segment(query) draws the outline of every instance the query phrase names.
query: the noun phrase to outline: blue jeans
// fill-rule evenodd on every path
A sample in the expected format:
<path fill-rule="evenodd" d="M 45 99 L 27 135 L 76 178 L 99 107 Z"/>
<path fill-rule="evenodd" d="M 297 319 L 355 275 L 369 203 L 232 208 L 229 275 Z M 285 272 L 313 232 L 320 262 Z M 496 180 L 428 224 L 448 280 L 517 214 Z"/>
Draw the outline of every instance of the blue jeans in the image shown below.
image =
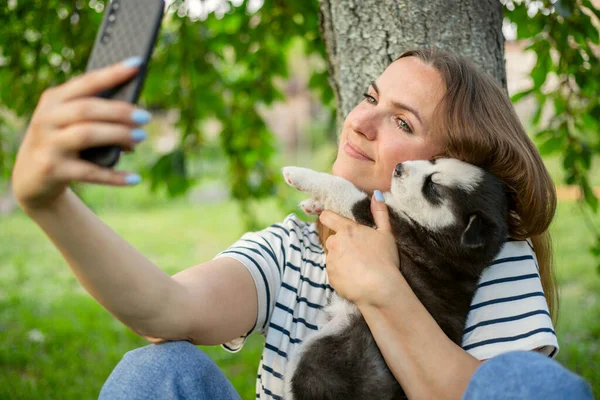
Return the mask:
<path fill-rule="evenodd" d="M 128 352 L 114 370 L 101 390 L 100 399 L 104 400 L 194 399 L 227 400 L 240 398 L 231 384 L 212 360 L 198 348 L 188 342 L 170 342 L 158 345 L 151 345 Z M 525 351 L 505 353 L 483 363 L 474 374 L 463 396 L 463 400 L 529 399 L 533 400 L 576 399 L 593 399 L 589 385 L 582 379 L 549 358 L 538 353 Z"/>
<path fill-rule="evenodd" d="M 201 349 L 186 341 L 164 343 L 157 345 L 150 345 L 128 352 L 114 369 L 101 390 L 99 399 L 106 400 L 141 400 L 164 399 L 240 400 L 240 396 L 219 368 Z"/>

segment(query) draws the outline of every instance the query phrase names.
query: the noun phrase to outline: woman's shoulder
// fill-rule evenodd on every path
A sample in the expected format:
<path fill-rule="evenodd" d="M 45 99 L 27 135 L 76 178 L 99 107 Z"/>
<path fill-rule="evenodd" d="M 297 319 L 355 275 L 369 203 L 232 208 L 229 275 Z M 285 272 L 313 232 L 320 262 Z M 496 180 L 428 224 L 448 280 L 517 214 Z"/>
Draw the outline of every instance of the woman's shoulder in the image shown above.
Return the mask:
<path fill-rule="evenodd" d="M 275 243 L 281 243 L 282 246 L 292 248 L 298 250 L 303 247 L 309 248 L 315 252 L 321 253 L 323 250 L 320 241 L 315 222 L 307 222 L 298 217 L 295 213 L 290 213 L 281 221 L 268 226 L 261 230 L 257 231 L 246 232 L 241 238 L 241 240 L 252 240 L 256 241 L 260 240 L 268 242 L 275 240 Z"/>
<path fill-rule="evenodd" d="M 486 282 L 501 279 L 512 279 L 516 280 L 520 277 L 523 279 L 535 279 L 539 280 L 539 269 L 534 249 L 530 240 L 517 240 L 508 238 L 505 243 L 489 267 L 485 269 L 480 280 L 480 286 Z"/>
<path fill-rule="evenodd" d="M 305 221 L 300 218 L 294 213 L 290 213 L 285 217 L 283 221 L 273 224 L 266 229 L 275 230 L 279 230 L 283 232 L 288 235 L 292 233 L 297 236 L 318 236 L 315 223 Z"/>
<path fill-rule="evenodd" d="M 530 240 L 516 240 L 508 239 L 490 266 L 485 270 L 480 279 L 470 309 L 463 339 L 463 348 L 479 359 L 487 359 L 502 352 L 512 350 L 530 350 L 542 348 L 548 354 L 554 355 L 558 348 L 556 337 L 543 291 L 534 249 Z"/>
<path fill-rule="evenodd" d="M 533 254 L 535 254 L 534 248 L 531 239 L 520 240 L 520 239 L 507 238 L 501 252 L 516 252 L 520 251 L 523 252 L 530 252 Z"/>
<path fill-rule="evenodd" d="M 501 264 L 523 261 L 526 263 L 531 262 L 537 266 L 537 262 L 534 248 L 531 241 L 528 239 L 524 240 L 520 240 L 509 238 L 508 237 L 504 244 L 492 263 L 491 266 Z"/>

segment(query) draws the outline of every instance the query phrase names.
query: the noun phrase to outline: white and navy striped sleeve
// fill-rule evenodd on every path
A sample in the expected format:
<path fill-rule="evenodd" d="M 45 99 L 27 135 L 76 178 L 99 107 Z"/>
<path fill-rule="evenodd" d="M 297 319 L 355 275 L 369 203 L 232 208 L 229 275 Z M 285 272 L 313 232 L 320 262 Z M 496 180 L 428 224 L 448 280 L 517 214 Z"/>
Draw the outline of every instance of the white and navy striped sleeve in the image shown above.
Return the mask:
<path fill-rule="evenodd" d="M 237 241 L 227 249 L 218 254 L 213 258 L 228 257 L 233 258 L 241 262 L 250 273 L 254 281 L 257 292 L 258 304 L 258 311 L 255 326 L 244 336 L 222 345 L 227 351 L 238 352 L 243 346 L 247 337 L 254 332 L 265 334 L 275 305 L 277 293 L 279 292 L 283 267 L 286 263 L 286 259 L 290 242 L 290 229 L 292 213 L 281 223 L 272 225 L 260 231 L 246 233 Z"/>
<path fill-rule="evenodd" d="M 479 282 L 477 291 L 472 302 L 463 337 L 462 347 L 477 359 L 484 360 L 508 351 L 521 350 L 538 350 L 551 357 L 555 356 L 558 350 L 557 340 L 542 287 L 535 254 L 529 241 L 508 240 L 495 261 L 485 270 Z"/>

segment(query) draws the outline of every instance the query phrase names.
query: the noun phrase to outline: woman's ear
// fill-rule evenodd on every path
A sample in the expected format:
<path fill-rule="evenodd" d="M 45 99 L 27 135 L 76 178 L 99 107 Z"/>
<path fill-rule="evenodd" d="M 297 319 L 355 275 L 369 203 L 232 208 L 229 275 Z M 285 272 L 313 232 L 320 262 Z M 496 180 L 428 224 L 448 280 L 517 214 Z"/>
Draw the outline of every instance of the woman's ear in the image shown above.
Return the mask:
<path fill-rule="evenodd" d="M 467 226 L 463 232 L 461 238 L 461 244 L 468 247 L 474 248 L 479 247 L 484 245 L 484 229 L 489 229 L 488 225 L 480 215 L 476 214 L 470 214 Z"/>

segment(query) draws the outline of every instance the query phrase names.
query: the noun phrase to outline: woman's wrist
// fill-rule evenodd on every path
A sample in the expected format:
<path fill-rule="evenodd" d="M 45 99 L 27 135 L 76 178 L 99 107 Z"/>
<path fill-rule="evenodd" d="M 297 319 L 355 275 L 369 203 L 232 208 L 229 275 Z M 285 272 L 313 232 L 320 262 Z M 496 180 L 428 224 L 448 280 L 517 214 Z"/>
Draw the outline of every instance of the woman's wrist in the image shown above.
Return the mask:
<path fill-rule="evenodd" d="M 355 304 L 361 311 L 365 308 L 377 309 L 381 310 L 393 307 L 393 304 L 403 297 L 403 293 L 406 293 L 406 290 L 411 290 L 407 282 L 396 266 L 392 267 L 389 267 L 388 271 L 393 269 L 393 272 L 389 273 L 382 277 L 381 282 L 371 286 L 373 289 L 368 295 L 356 301 Z"/>
<path fill-rule="evenodd" d="M 422 398 L 458 399 L 464 391 L 473 373 L 480 363 L 447 337 L 414 293 L 399 270 L 397 276 L 389 275 L 378 296 L 357 304 L 371 331 L 392 373 L 403 386 L 409 397 Z"/>

